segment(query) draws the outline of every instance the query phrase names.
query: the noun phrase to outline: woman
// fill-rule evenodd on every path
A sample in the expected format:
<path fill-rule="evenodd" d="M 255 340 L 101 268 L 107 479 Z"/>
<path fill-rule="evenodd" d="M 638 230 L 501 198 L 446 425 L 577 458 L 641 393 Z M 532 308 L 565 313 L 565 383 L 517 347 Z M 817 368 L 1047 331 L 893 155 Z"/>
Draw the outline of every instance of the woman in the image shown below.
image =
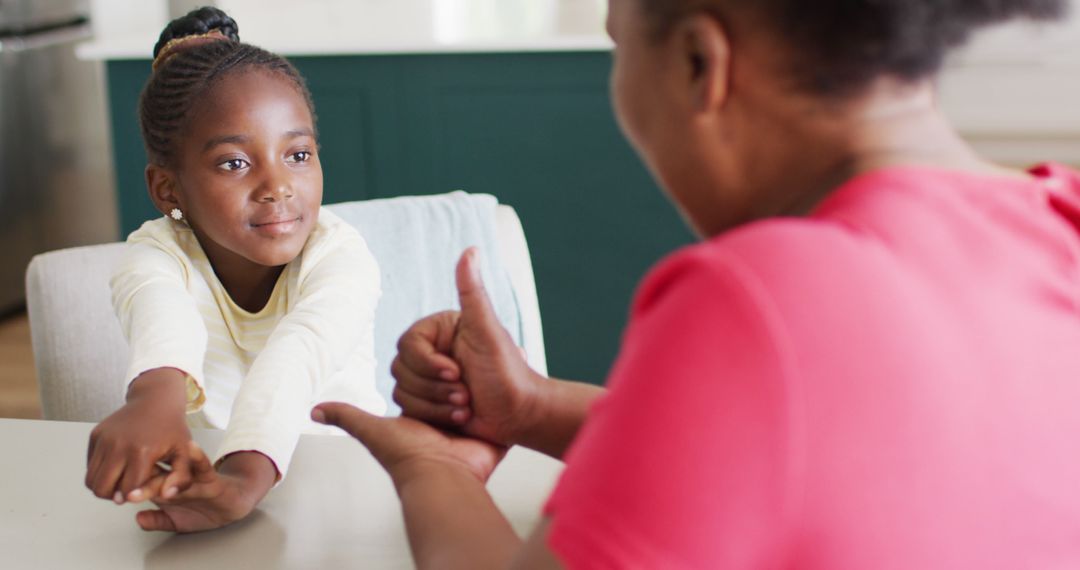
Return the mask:
<path fill-rule="evenodd" d="M 395 397 L 410 418 L 379 419 L 334 403 L 316 407 L 313 418 L 344 427 L 365 444 L 391 473 L 401 497 L 415 558 L 420 567 L 865 568 L 961 568 L 1080 567 L 1080 349 L 1080 176 L 1055 165 L 1017 172 L 986 162 L 966 145 L 935 106 L 934 77 L 945 55 L 979 26 L 1016 17 L 1051 18 L 1064 12 L 1064 2 L 1051 0 L 822 0 L 610 0 L 609 31 L 617 46 L 612 83 L 617 115 L 625 133 L 703 242 L 675 253 L 653 270 L 640 287 L 607 392 L 580 384 L 542 379 L 528 368 L 490 312 L 469 251 L 457 268 L 462 310 L 423 319 L 404 335 L 393 368 L 398 384 Z M 484 492 L 483 482 L 508 445 L 525 445 L 565 459 L 567 467 L 533 536 L 522 545 Z M 444 435 L 427 424 L 457 427 L 464 437 Z"/>

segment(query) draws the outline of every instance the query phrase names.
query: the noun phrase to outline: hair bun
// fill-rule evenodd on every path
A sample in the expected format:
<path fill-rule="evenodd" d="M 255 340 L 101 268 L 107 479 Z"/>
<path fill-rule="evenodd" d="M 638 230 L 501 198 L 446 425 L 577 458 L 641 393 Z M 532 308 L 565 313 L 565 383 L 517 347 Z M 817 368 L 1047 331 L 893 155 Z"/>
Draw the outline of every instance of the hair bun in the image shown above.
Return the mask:
<path fill-rule="evenodd" d="M 184 16 L 174 19 L 165 27 L 153 49 L 153 57 L 156 59 L 160 51 L 169 41 L 188 36 L 206 34 L 212 30 L 216 30 L 229 39 L 233 41 L 239 42 L 238 27 L 237 23 L 223 11 L 214 7 L 206 6 L 192 11 Z"/>

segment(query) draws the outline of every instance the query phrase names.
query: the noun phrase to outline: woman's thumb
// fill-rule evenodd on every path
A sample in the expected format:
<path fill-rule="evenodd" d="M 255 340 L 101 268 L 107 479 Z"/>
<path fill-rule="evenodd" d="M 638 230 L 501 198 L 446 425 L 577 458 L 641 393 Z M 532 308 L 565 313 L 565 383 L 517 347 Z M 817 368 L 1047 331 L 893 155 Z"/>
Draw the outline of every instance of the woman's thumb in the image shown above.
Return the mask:
<path fill-rule="evenodd" d="M 339 427 L 363 443 L 370 435 L 378 418 L 349 404 L 338 402 L 325 402 L 313 407 L 311 414 L 311 419 L 319 423 Z"/>
<path fill-rule="evenodd" d="M 462 255 L 457 265 L 456 272 L 456 281 L 461 309 L 461 320 L 465 325 L 499 326 L 498 322 L 485 289 L 480 270 L 479 252 L 476 247 L 469 247 Z"/>

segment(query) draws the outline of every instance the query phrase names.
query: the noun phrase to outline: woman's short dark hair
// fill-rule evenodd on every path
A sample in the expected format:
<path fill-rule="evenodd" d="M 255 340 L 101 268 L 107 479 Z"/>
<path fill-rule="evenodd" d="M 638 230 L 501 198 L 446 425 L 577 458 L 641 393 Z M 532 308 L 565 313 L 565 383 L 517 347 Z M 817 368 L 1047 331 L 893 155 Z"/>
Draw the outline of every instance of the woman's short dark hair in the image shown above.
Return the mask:
<path fill-rule="evenodd" d="M 792 48 L 793 78 L 799 87 L 815 93 L 840 95 L 857 91 L 877 77 L 888 75 L 905 80 L 922 79 L 938 72 L 948 51 L 964 43 L 973 31 L 983 26 L 1018 18 L 1050 20 L 1062 17 L 1068 11 L 1067 0 L 636 0 L 642 3 L 646 13 L 654 20 L 657 33 L 664 34 L 677 19 L 697 10 L 723 15 L 733 10 L 752 11 Z"/>
<path fill-rule="evenodd" d="M 215 31 L 225 38 L 215 41 L 182 43 L 166 51 L 165 60 L 157 63 L 141 94 L 139 102 L 139 120 L 146 151 L 150 162 L 161 165 L 172 165 L 175 158 L 177 136 L 182 133 L 194 107 L 216 83 L 230 74 L 253 68 L 257 68 L 279 74 L 293 83 L 306 102 L 314 122 L 315 114 L 311 96 L 303 78 L 293 65 L 282 57 L 257 47 L 240 42 L 237 23 L 221 10 L 211 7 L 204 7 L 171 21 L 162 32 L 153 52 L 154 60 L 170 41 Z"/>

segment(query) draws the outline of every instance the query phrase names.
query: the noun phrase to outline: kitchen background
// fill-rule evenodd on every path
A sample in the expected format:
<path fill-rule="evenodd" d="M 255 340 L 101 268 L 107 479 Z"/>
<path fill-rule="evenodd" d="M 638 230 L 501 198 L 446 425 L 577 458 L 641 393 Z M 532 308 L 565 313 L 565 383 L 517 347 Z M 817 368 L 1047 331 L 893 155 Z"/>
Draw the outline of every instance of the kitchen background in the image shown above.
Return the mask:
<path fill-rule="evenodd" d="M 532 251 L 551 373 L 600 383 L 615 352 L 634 282 L 661 254 L 691 239 L 617 132 L 606 96 L 610 43 L 602 29 L 607 0 L 220 0 L 213 2 L 238 20 L 242 39 L 289 56 L 309 79 L 320 116 L 328 202 L 463 189 L 494 194 L 518 210 Z M 26 319 L 22 310 L 24 270 L 32 254 L 57 248 L 117 240 L 153 214 L 141 183 L 144 158 L 135 119 L 134 102 L 149 71 L 150 51 L 166 20 L 208 2 L 92 0 L 0 0 L 0 243 L 0 417 L 35 417 L 39 414 Z M 969 140 L 990 157 L 1015 166 L 1049 159 L 1080 166 L 1080 17 L 1052 26 L 1018 24 L 989 31 L 951 60 L 942 79 L 941 104 Z"/>

